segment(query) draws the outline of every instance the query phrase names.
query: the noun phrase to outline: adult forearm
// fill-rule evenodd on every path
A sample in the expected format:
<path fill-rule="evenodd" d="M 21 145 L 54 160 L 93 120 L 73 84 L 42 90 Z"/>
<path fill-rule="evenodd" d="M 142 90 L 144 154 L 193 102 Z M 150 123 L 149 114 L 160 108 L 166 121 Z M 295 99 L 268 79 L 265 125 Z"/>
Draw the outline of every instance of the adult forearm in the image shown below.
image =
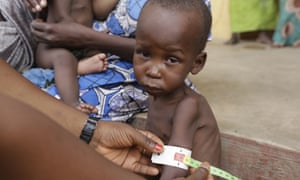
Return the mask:
<path fill-rule="evenodd" d="M 80 137 L 79 136 L 86 119 L 87 119 L 87 115 L 84 114 L 71 107 L 68 106 L 62 103 L 58 100 L 44 92 L 24 78 L 17 72 L 7 64 L 1 58 L 0 63 L 0 82 L 3 86 L 3 88 L 0 88 L 0 94 L 4 94 L 17 99 L 33 107 L 41 112 L 76 136 Z"/>
<path fill-rule="evenodd" d="M 80 41 L 87 47 L 90 48 L 95 48 L 99 50 L 104 52 L 108 52 L 130 60 L 132 60 L 134 49 L 135 43 L 135 39 L 121 37 L 119 36 L 109 35 L 105 33 L 95 32 L 97 31 L 91 30 L 93 31 L 89 31 L 89 34 L 83 33 L 85 37 Z"/>
<path fill-rule="evenodd" d="M 142 178 L 113 164 L 80 141 L 55 123 L 47 116 L 29 105 L 10 96 L 0 94 L 0 104 L 2 108 L 0 110 L 0 159 L 0 179 L 88 179 L 120 179 L 121 176 L 125 179 L 137 180 Z"/>

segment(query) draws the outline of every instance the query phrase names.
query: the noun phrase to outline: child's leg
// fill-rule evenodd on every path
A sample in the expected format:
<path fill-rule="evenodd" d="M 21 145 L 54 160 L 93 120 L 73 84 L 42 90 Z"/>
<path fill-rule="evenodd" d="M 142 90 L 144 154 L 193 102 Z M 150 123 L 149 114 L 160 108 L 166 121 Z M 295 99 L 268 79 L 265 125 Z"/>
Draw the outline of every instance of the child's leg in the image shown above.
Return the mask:
<path fill-rule="evenodd" d="M 98 54 L 97 54 L 79 61 L 78 65 L 78 69 L 77 71 L 79 75 L 83 75 L 86 74 L 99 72 L 104 71 L 107 69 L 108 63 L 107 58 L 106 60 L 106 56 L 104 53 L 100 53 Z"/>
<path fill-rule="evenodd" d="M 60 97 L 65 103 L 74 107 L 86 113 L 97 113 L 97 109 L 93 106 L 89 105 L 81 106 L 79 100 L 79 89 L 77 77 L 77 59 L 68 50 L 60 48 L 49 48 L 43 44 L 39 44 L 36 55 L 36 62 L 39 67 L 46 68 L 54 68 L 55 72 L 55 82 L 59 92 Z"/>

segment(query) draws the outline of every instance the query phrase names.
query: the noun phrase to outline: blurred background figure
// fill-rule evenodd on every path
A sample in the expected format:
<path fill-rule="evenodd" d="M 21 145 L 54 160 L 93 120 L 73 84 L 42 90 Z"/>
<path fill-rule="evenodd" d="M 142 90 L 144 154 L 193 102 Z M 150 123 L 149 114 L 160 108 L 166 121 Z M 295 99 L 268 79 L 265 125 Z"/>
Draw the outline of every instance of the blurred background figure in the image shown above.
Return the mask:
<path fill-rule="evenodd" d="M 230 0 L 229 10 L 230 18 L 231 32 L 232 32 L 231 36 L 229 40 L 224 43 L 232 45 L 239 43 L 241 33 L 253 32 L 257 32 L 256 41 L 261 43 L 270 44 L 272 43 L 272 41 L 270 33 L 275 29 L 277 21 L 277 17 L 278 7 L 277 2 L 273 0 L 250 0 L 246 1 L 240 0 Z"/>
<path fill-rule="evenodd" d="M 300 47 L 300 0 L 279 0 L 279 14 L 277 26 L 275 31 L 273 35 L 273 45 L 277 47 L 288 46 L 295 46 Z"/>

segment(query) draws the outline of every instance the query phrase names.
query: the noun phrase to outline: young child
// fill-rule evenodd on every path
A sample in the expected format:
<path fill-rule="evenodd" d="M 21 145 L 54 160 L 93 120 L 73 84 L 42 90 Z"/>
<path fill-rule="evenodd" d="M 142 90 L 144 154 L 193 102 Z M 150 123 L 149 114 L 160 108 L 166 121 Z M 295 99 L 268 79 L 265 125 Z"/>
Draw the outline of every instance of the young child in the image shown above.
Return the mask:
<path fill-rule="evenodd" d="M 203 51 L 205 47 L 211 26 L 211 16 L 207 7 L 202 1 L 196 0 L 148 0 L 142 11 L 138 21 L 136 32 L 136 43 L 133 61 L 135 74 L 138 82 L 150 95 L 149 100 L 149 108 L 146 128 L 161 138 L 165 144 L 182 147 L 191 150 L 193 158 L 202 161 L 207 161 L 215 166 L 219 166 L 221 153 L 220 134 L 216 120 L 210 106 L 204 97 L 187 87 L 184 82 L 189 73 L 196 74 L 200 72 L 205 64 L 207 54 Z M 189 173 L 185 170 L 169 166 L 164 166 L 162 170 L 160 178 L 168 180 L 185 176 Z"/>
<path fill-rule="evenodd" d="M 77 79 L 77 75 L 85 74 L 103 71 L 107 68 L 107 62 L 105 54 L 101 53 L 94 53 L 91 57 L 87 58 L 91 51 L 86 49 L 80 50 L 70 50 L 63 48 L 56 48 L 40 43 L 38 46 L 36 54 L 36 65 L 43 68 L 53 68 L 55 71 L 55 81 L 61 98 L 65 103 L 74 107 L 88 114 L 93 113 L 97 113 L 97 108 L 91 105 L 79 102 L 79 89 Z M 86 26 L 92 27 L 92 22 L 94 17 L 92 3 L 99 8 L 94 7 L 94 10 L 102 10 L 96 14 L 102 18 L 108 15 L 105 9 L 111 9 L 117 2 L 116 0 L 112 1 L 106 1 L 102 2 L 98 0 L 67 0 L 61 1 L 57 0 L 53 0 L 48 2 L 47 22 L 57 23 L 74 21 Z M 78 61 L 83 58 L 86 58 L 81 61 Z"/>

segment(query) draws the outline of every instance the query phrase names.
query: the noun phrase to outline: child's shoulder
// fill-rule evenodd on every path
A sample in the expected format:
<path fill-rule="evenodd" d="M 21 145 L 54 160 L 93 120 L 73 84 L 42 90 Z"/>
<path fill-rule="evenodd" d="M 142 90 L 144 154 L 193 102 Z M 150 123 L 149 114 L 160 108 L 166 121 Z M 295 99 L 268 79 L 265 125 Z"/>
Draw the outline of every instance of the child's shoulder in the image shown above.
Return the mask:
<path fill-rule="evenodd" d="M 205 97 L 199 92 L 195 92 L 195 91 L 191 89 L 187 89 L 185 92 L 185 96 L 181 102 L 181 103 L 186 104 L 194 105 L 199 106 L 199 105 L 204 103 L 208 103 Z"/>

